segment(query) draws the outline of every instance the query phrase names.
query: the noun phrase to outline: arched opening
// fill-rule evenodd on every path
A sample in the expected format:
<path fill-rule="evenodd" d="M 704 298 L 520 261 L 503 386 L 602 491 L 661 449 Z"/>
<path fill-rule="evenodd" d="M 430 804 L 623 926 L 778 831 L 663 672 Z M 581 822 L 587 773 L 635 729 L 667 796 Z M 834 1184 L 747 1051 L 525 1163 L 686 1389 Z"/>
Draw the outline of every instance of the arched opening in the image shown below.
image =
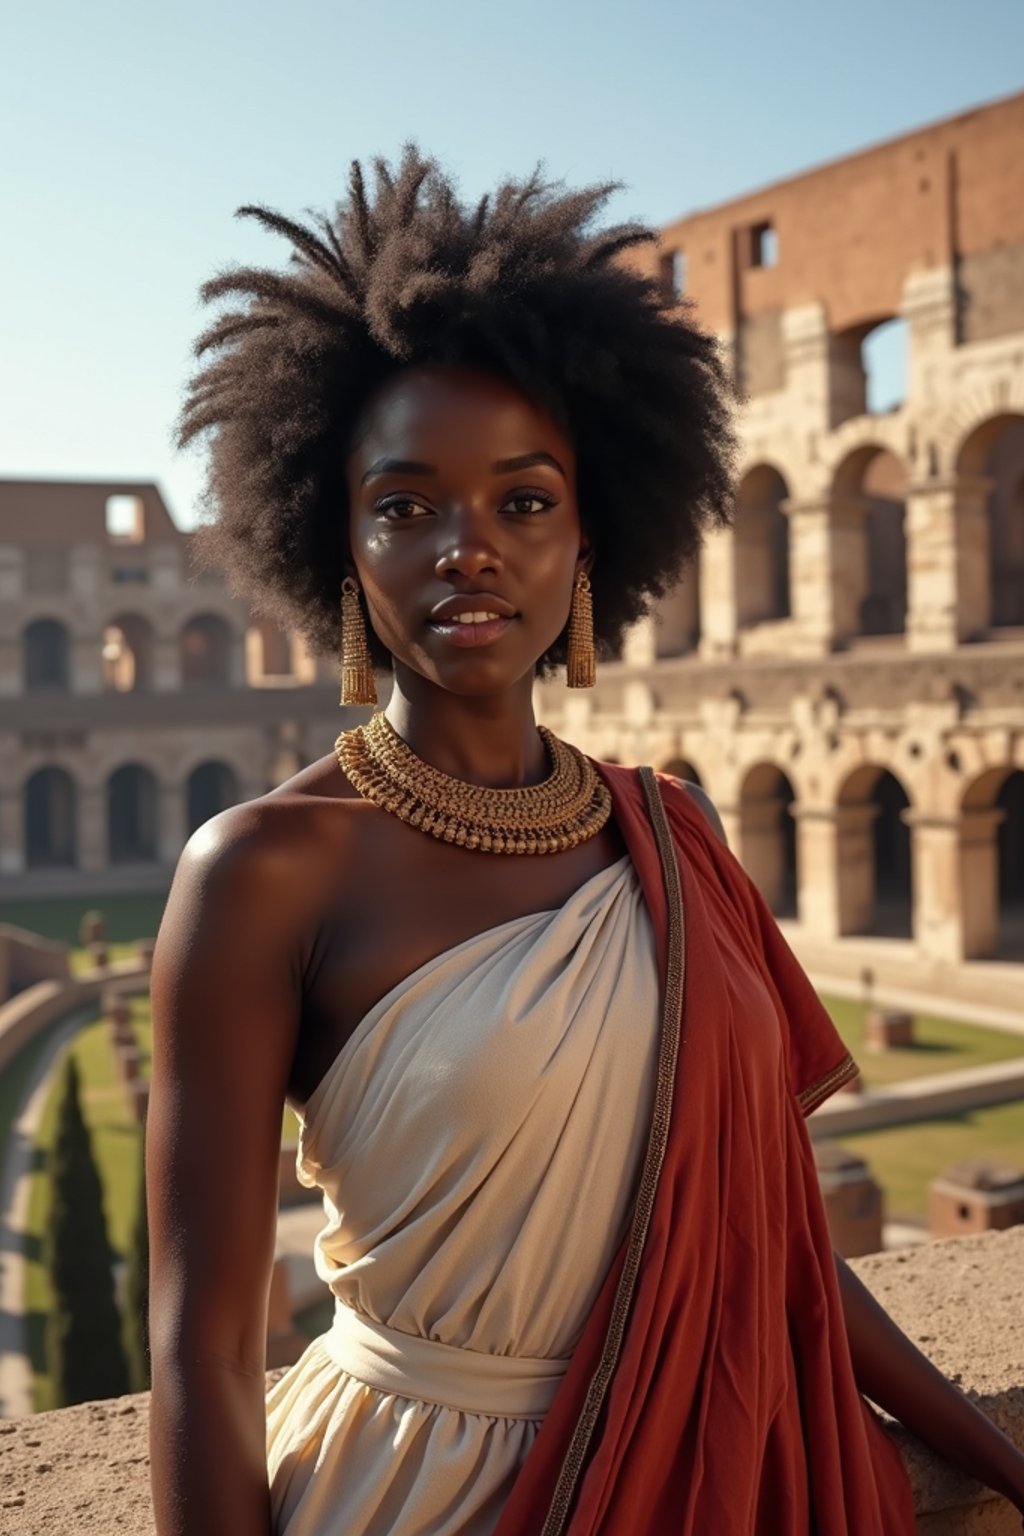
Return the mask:
<path fill-rule="evenodd" d="M 904 403 L 907 395 L 909 371 L 909 331 L 905 320 L 897 316 L 882 316 L 831 335 L 829 356 L 830 396 L 829 426 L 835 428 L 848 419 L 868 414 L 883 415 L 892 412 Z"/>
<path fill-rule="evenodd" d="M 655 608 L 655 654 L 658 659 L 666 659 L 684 655 L 697 649 L 700 638 L 700 560 L 698 554 L 688 564 L 679 583 L 662 598 Z"/>
<path fill-rule="evenodd" d="M 181 675 L 183 687 L 227 686 L 230 680 L 231 631 L 226 621 L 218 616 L 207 614 L 191 619 L 181 630 Z"/>
<path fill-rule="evenodd" d="M 109 691 L 126 692 L 144 690 L 152 685 L 153 630 L 148 620 L 134 614 L 125 614 L 117 617 L 104 627 L 102 652 L 104 685 Z"/>
<path fill-rule="evenodd" d="M 876 932 L 889 936 L 910 938 L 913 930 L 911 858 L 911 832 L 902 814 L 909 809 L 909 799 L 900 782 L 891 772 L 883 771 L 878 778 L 871 798 L 878 811 L 874 824 L 874 856 L 876 880 Z"/>
<path fill-rule="evenodd" d="M 737 623 L 742 630 L 764 622 L 786 618 L 790 615 L 789 526 L 787 515 L 780 509 L 790 494 L 787 485 L 780 473 L 769 465 L 757 465 L 745 475 L 738 490 L 734 530 L 734 561 Z"/>
<path fill-rule="evenodd" d="M 145 767 L 135 764 L 126 764 L 116 770 L 108 779 L 108 851 L 110 864 L 150 863 L 158 857 L 158 794 L 155 776 Z"/>
<path fill-rule="evenodd" d="M 69 685 L 69 665 L 70 649 L 68 631 L 64 624 L 54 619 L 42 618 L 29 623 L 24 632 L 24 685 L 26 691 L 49 690 L 66 690 Z"/>
<path fill-rule="evenodd" d="M 838 580 L 844 588 L 851 634 L 864 636 L 901 634 L 905 631 L 907 604 L 906 499 L 907 476 L 902 463 L 888 451 L 871 445 L 853 452 L 837 470 L 834 495 L 840 515 L 852 519 Z"/>
<path fill-rule="evenodd" d="M 984 531 L 973 529 L 963 537 L 962 562 L 983 564 L 975 579 L 987 583 L 989 623 L 992 628 L 1018 628 L 1024 626 L 1024 416 L 1003 413 L 981 424 L 965 442 L 958 459 L 958 473 L 968 481 L 981 478 L 992 483 L 986 497 Z M 982 549 L 987 536 L 987 553 Z"/>
<path fill-rule="evenodd" d="M 28 868 L 68 868 L 76 865 L 76 795 L 74 781 L 66 771 L 57 767 L 47 767 L 38 770 L 27 780 L 24 791 L 25 858 Z"/>
<path fill-rule="evenodd" d="M 909 334 L 907 322 L 898 316 L 873 324 L 862 336 L 860 349 L 862 367 L 865 379 L 865 404 L 869 414 L 885 414 L 897 409 L 906 401 L 908 380 Z"/>
<path fill-rule="evenodd" d="M 279 625 L 267 617 L 262 616 L 253 620 L 246 633 L 246 669 L 248 682 L 253 685 L 272 683 L 281 679 L 294 679 L 296 671 L 292 639 Z"/>
<path fill-rule="evenodd" d="M 795 917 L 797 912 L 798 873 L 797 867 L 796 826 L 793 814 L 795 792 L 787 775 L 773 763 L 762 763 L 750 768 L 743 781 L 740 798 L 740 861 L 761 892 L 773 913 L 779 917 Z"/>
<path fill-rule="evenodd" d="M 240 794 L 237 776 L 230 766 L 221 762 L 211 760 L 198 765 L 189 776 L 187 783 L 187 814 L 189 835 L 204 823 L 239 800 Z"/>
<path fill-rule="evenodd" d="M 670 758 L 661 768 L 660 771 L 673 776 L 685 782 L 692 783 L 699 787 L 703 787 L 701 776 L 690 761 L 679 757 Z"/>
<path fill-rule="evenodd" d="M 842 933 L 869 934 L 894 938 L 913 937 L 913 906 L 911 832 L 904 814 L 910 807 L 910 801 L 900 781 L 889 771 L 874 765 L 864 765 L 849 776 L 839 795 L 840 850 L 838 879 L 845 884 L 839 895 Z"/>
<path fill-rule="evenodd" d="M 965 788 L 961 803 L 960 866 L 959 897 L 963 935 L 963 951 L 966 958 L 1020 958 L 1024 953 L 1024 771 L 1005 766 L 986 769 Z"/>
<path fill-rule="evenodd" d="M 994 803 L 1002 818 L 998 828 L 999 912 L 998 953 L 1018 960 L 1024 952 L 1024 772 L 1017 770 L 1007 774 Z"/>

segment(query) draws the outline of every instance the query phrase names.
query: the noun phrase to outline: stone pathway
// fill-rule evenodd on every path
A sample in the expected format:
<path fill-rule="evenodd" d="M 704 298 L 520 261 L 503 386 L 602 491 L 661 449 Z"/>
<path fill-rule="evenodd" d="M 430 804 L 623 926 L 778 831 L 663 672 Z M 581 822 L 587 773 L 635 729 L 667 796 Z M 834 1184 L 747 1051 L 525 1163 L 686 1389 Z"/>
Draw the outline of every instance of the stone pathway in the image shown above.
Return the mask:
<path fill-rule="evenodd" d="M 0 1149 L 3 1159 L 0 1175 L 0 1418 L 10 1418 L 34 1412 L 32 1366 L 26 1351 L 24 1308 L 26 1265 L 23 1254 L 31 1179 L 32 1148 L 54 1069 L 72 1037 L 94 1016 L 94 1008 L 85 1007 L 68 1016 L 55 1028 L 27 1086 L 24 1101 L 13 1125 L 7 1148 Z"/>

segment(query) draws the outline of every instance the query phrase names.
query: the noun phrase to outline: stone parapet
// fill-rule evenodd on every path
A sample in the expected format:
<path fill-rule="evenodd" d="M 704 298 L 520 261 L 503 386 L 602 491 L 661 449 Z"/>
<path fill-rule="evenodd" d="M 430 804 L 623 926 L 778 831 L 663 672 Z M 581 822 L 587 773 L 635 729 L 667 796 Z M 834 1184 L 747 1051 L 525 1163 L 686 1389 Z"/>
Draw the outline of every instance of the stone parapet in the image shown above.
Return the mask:
<path fill-rule="evenodd" d="M 1024 1226 L 1007 1232 L 930 1244 L 914 1250 L 852 1260 L 853 1267 L 908 1335 L 1019 1445 L 1024 1447 L 1024 1323 L 1013 1278 L 1024 1271 Z M 0 1528 L 25 1536 L 118 1531 L 120 1536 L 154 1536 L 148 1477 L 148 1394 L 137 1394 L 0 1423 Z M 1005 1502 L 941 1462 L 897 1425 L 893 1430 L 910 1473 L 920 1530 L 926 1536 L 1007 1536 L 1020 1530 L 1020 1519 Z"/>

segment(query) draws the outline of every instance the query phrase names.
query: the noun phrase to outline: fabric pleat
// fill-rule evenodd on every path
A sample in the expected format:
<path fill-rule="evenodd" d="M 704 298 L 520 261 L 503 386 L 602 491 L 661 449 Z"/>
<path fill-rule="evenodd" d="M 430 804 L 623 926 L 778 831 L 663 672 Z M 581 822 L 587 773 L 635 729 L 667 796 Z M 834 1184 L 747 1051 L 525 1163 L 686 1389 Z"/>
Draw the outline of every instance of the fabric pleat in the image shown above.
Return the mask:
<path fill-rule="evenodd" d="M 343 1308 L 365 1321 L 320 1335 L 267 1394 L 267 1452 L 275 1536 L 490 1536 L 551 1399 L 545 1381 L 566 1367 L 627 1228 L 651 1113 L 660 992 L 653 930 L 632 862 L 625 856 L 587 881 L 560 909 L 512 919 L 447 951 L 398 984 L 360 1023 L 306 1104 L 297 1154 L 297 1177 L 323 1191 L 325 1223 L 313 1250 L 318 1274 Z"/>

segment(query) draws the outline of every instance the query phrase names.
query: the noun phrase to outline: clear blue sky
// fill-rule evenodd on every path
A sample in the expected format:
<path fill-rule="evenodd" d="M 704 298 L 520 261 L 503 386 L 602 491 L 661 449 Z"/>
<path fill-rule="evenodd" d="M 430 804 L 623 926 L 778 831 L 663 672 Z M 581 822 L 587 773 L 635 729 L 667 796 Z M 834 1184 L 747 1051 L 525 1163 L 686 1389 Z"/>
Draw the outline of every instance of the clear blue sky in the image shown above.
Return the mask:
<path fill-rule="evenodd" d="M 1024 87 L 1024 4 L 1017 0 L 863 0 L 858 4 L 739 0 L 517 0 L 419 0 L 291 0 L 291 4 L 186 0 L 162 5 L 110 0 L 25 0 L 0 22 L 4 83 L 0 95 L 2 332 L 0 336 L 0 476 L 156 479 L 181 523 L 189 524 L 202 471 L 197 455 L 176 456 L 169 440 L 201 315 L 196 288 L 213 270 L 235 260 L 280 263 L 287 247 L 232 213 L 244 201 L 264 202 L 294 215 L 335 202 L 352 156 L 393 155 L 410 136 L 457 173 L 468 197 L 542 159 L 551 175 L 575 183 L 614 178 L 628 184 L 609 212 L 659 223 Z"/>

